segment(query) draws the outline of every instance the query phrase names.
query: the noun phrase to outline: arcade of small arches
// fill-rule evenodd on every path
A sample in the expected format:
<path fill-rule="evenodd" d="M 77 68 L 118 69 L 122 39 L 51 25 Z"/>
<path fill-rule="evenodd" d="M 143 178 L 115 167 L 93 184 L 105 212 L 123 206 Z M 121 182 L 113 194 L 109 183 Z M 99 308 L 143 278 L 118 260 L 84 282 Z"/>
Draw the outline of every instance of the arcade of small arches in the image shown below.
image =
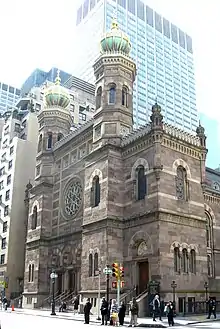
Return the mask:
<path fill-rule="evenodd" d="M 110 105 L 114 105 L 116 102 L 117 87 L 115 83 L 111 83 L 108 87 L 108 104 Z M 129 98 L 128 100 L 129 91 L 128 87 L 124 85 L 121 90 L 121 105 L 127 107 L 128 109 L 129 103 Z M 103 94 L 102 88 L 103 87 L 99 86 L 96 93 L 96 109 L 99 109 L 102 105 L 102 92 Z"/>
<path fill-rule="evenodd" d="M 53 143 L 53 134 L 52 132 L 48 132 L 47 134 L 46 145 L 46 149 L 48 150 L 52 149 Z M 43 149 L 43 136 L 41 133 L 38 140 L 38 153 L 40 153 Z M 54 142 L 59 141 L 65 136 L 61 133 L 57 133 L 59 134 L 56 134 L 56 138 Z"/>
<path fill-rule="evenodd" d="M 174 272 L 178 274 L 184 273 L 189 274 L 189 273 L 196 274 L 196 248 L 195 246 L 187 245 L 186 243 L 182 244 L 178 243 L 179 242 L 174 242 L 172 246 L 173 251 L 174 255 Z"/>
<path fill-rule="evenodd" d="M 90 251 L 89 256 L 89 271 L 88 275 L 89 277 L 98 276 L 99 274 L 99 255 L 97 251 L 96 252 Z"/>

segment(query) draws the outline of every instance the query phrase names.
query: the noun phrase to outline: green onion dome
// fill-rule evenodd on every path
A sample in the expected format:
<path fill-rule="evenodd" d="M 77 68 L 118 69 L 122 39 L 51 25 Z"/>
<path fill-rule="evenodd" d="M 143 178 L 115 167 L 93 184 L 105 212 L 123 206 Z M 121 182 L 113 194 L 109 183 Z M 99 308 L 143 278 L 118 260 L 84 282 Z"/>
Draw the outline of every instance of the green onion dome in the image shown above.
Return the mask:
<path fill-rule="evenodd" d="M 56 79 L 55 80 L 55 84 L 51 86 L 47 89 L 46 90 L 44 95 L 47 108 L 48 107 L 58 107 L 67 108 L 70 102 L 70 96 L 66 88 L 65 88 L 60 85 L 61 81 L 59 74 L 59 70 L 58 70 Z"/>
<path fill-rule="evenodd" d="M 118 53 L 118 52 L 122 53 L 126 55 L 129 55 L 131 48 L 131 44 L 129 39 L 127 35 L 119 29 L 117 21 L 113 19 L 112 24 L 111 30 L 105 34 L 101 41 L 101 52 L 104 53 Z"/>

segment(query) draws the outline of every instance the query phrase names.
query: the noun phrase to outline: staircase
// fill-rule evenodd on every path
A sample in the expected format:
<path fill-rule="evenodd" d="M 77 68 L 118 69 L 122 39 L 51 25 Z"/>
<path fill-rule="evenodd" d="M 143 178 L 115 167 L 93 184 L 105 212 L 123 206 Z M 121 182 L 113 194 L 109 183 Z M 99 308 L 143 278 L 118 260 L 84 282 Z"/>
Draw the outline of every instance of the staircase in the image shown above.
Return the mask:
<path fill-rule="evenodd" d="M 148 314 L 148 289 L 147 289 L 144 291 L 136 297 L 136 300 L 139 306 L 139 317 L 146 317 Z"/>

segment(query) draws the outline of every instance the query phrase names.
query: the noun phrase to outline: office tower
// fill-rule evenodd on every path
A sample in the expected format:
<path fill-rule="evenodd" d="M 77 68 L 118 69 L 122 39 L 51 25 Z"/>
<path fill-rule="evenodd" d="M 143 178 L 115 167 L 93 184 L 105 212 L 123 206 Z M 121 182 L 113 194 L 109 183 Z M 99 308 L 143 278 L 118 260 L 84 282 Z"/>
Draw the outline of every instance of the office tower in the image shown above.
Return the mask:
<path fill-rule="evenodd" d="M 90 82 L 94 81 L 92 66 L 99 53 L 99 41 L 104 32 L 109 30 L 112 17 L 117 13 L 117 20 L 121 29 L 128 34 L 132 45 L 131 55 L 135 61 L 137 66 L 137 78 L 134 87 L 133 110 L 134 124 L 137 126 L 145 124 L 149 119 L 151 106 L 155 103 L 155 97 L 162 108 L 165 121 L 180 128 L 184 128 L 188 132 L 195 131 L 198 124 L 198 115 L 196 107 L 196 98 L 192 39 L 180 29 L 139 0 L 85 0 L 77 10 L 77 14 L 75 38 L 75 44 L 79 45 L 75 53 L 77 57 L 75 62 L 76 66 L 74 71 L 76 75 L 85 80 Z"/>
<path fill-rule="evenodd" d="M 35 69 L 31 74 L 26 80 L 23 84 L 21 88 L 21 95 L 23 96 L 28 93 L 29 93 L 32 88 L 35 87 L 40 87 L 43 83 L 47 81 L 54 82 L 56 75 L 58 69 L 53 67 L 47 72 L 39 69 Z M 71 75 L 61 70 L 60 69 L 60 73 L 61 81 L 64 83 Z"/>
<path fill-rule="evenodd" d="M 20 96 L 20 90 L 5 83 L 1 82 L 0 83 L 0 114 L 2 114 L 7 111 L 7 109 L 11 107 L 15 104 L 17 100 Z"/>
<path fill-rule="evenodd" d="M 204 113 L 199 113 L 199 117 L 203 126 L 204 126 L 207 138 L 207 144 L 208 152 L 206 161 L 206 165 L 210 168 L 215 169 L 220 167 L 220 156 L 218 152 L 216 152 L 216 148 L 218 150 L 220 147 L 220 135 L 219 131 L 220 131 L 219 122 L 215 119 L 211 117 Z"/>
<path fill-rule="evenodd" d="M 35 174 L 35 170 L 38 130 L 38 122 L 36 113 L 23 111 L 13 110 L 5 122 L 2 134 L 2 146 L 0 152 L 0 159 L 1 163 L 0 172 L 0 216 L 1 220 L 0 225 L 1 242 L 0 261 L 0 281 L 4 281 L 8 283 L 6 291 L 7 297 L 13 299 L 17 297 L 21 294 L 23 287 L 24 259 L 26 230 L 25 215 L 26 210 L 24 202 L 24 192 L 29 180 L 33 181 Z"/>

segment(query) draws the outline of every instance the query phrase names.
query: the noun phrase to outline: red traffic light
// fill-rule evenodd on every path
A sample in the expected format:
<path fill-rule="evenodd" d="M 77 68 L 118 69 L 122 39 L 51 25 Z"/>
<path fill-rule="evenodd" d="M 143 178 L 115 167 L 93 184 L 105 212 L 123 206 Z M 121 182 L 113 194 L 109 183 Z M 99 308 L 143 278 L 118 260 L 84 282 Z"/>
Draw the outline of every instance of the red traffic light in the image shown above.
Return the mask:
<path fill-rule="evenodd" d="M 124 277 L 124 267 L 120 267 L 120 277 Z"/>

